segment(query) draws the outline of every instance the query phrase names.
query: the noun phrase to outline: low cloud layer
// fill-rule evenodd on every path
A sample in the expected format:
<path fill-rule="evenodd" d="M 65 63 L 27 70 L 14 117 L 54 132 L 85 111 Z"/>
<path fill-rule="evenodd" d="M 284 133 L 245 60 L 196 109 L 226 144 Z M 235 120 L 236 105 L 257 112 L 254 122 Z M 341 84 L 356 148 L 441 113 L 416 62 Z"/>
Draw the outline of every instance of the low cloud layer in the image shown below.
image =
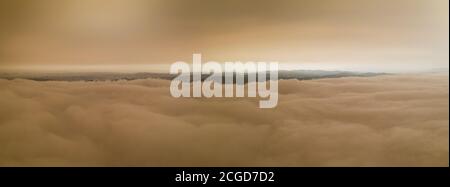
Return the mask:
<path fill-rule="evenodd" d="M 38 82 L 26 80 L 0 80 L 0 149 L 0 166 L 31 166 L 58 165 L 81 166 L 449 166 L 449 88 L 448 75 L 430 75 L 395 75 L 361 78 L 342 78 L 305 81 L 289 80 L 280 81 L 280 99 L 276 109 L 259 109 L 257 100 L 241 98 L 237 99 L 221 98 L 210 99 L 172 98 L 168 90 L 169 80 L 144 80 L 109 82 Z"/>

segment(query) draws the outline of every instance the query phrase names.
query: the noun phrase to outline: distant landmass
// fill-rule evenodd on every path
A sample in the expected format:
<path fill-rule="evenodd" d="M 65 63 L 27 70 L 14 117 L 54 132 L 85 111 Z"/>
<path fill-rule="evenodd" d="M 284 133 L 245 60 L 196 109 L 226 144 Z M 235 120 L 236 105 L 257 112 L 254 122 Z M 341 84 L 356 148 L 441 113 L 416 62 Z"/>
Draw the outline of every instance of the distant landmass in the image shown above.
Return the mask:
<path fill-rule="evenodd" d="M 37 81 L 112 81 L 127 80 L 150 79 L 156 79 L 171 80 L 177 76 L 176 74 L 143 72 L 139 73 L 125 73 L 103 72 L 62 73 L 61 73 L 0 73 L 0 78 L 11 80 L 14 79 L 25 79 Z M 307 80 L 325 78 L 354 77 L 364 77 L 382 75 L 387 73 L 367 73 L 344 71 L 334 71 L 312 70 L 294 70 L 290 71 L 282 70 L 278 72 L 278 80 L 288 79 Z M 234 73 L 234 77 L 240 75 L 245 77 L 245 82 L 248 81 L 247 77 L 252 74 L 245 73 L 245 74 Z M 202 80 L 206 79 L 211 74 L 202 74 Z M 268 73 L 267 75 L 267 80 L 270 78 Z M 222 75 L 222 80 L 224 80 L 224 75 Z"/>

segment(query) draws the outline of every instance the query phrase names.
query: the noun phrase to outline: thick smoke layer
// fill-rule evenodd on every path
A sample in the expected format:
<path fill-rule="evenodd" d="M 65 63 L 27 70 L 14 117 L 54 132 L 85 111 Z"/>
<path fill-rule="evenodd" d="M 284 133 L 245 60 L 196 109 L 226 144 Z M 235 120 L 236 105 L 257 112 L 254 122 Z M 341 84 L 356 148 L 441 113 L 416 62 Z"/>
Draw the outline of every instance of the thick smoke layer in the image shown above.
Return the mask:
<path fill-rule="evenodd" d="M 288 80 L 280 81 L 280 99 L 276 109 L 259 109 L 257 100 L 245 98 L 217 98 L 213 99 L 173 98 L 169 95 L 168 80 L 144 80 L 109 82 L 38 82 L 26 80 L 0 80 L 0 149 L 0 166 L 45 166 L 49 165 L 88 166 L 449 166 L 449 88 L 448 75 L 390 75 L 364 78 L 341 78 L 306 81 Z"/>

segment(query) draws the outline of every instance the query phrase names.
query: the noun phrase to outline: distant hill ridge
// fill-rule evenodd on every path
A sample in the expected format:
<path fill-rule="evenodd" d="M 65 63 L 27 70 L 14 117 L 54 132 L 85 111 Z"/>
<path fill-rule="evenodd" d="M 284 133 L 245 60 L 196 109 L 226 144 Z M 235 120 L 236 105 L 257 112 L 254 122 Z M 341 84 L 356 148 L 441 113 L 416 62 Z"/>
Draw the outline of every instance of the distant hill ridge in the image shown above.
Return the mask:
<path fill-rule="evenodd" d="M 37 81 L 110 81 L 127 80 L 150 79 L 156 79 L 171 80 L 179 75 L 164 73 L 152 73 L 148 72 L 132 73 L 97 72 L 81 72 L 79 73 L 10 73 L 0 73 L 0 78 L 11 80 L 14 79 L 25 79 Z M 355 76 L 358 77 L 364 77 L 382 75 L 387 74 L 385 73 L 352 72 L 348 71 L 334 71 L 312 70 L 293 70 L 289 71 L 285 70 L 280 70 L 278 73 L 278 80 L 288 79 L 307 80 L 325 78 L 334 78 Z M 208 77 L 212 75 L 208 74 L 202 74 L 202 81 Z M 245 81 L 247 83 L 247 78 L 250 73 L 244 73 Z M 235 76 L 240 73 L 234 73 L 234 77 Z M 222 80 L 224 80 L 224 75 L 222 75 Z M 266 76 L 268 80 L 270 76 Z"/>

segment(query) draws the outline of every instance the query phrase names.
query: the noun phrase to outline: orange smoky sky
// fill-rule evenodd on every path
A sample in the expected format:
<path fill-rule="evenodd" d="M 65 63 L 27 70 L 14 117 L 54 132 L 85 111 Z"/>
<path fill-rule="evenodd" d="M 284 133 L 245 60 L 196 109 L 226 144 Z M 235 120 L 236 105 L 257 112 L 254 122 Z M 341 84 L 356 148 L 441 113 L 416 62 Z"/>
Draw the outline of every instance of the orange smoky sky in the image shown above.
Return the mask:
<path fill-rule="evenodd" d="M 244 1 L 234 0 L 219 1 L 201 0 L 31 0 L 0 0 L 0 67 L 26 66 L 33 67 L 42 65 L 53 66 L 120 65 L 121 67 L 137 64 L 168 64 L 181 60 L 190 61 L 193 53 L 202 53 L 205 60 L 228 61 L 275 61 L 287 63 L 303 63 L 316 64 L 322 69 L 331 64 L 337 68 L 355 66 L 362 70 L 376 69 L 380 71 L 448 68 L 448 0 L 304 0 L 248 0 Z"/>

